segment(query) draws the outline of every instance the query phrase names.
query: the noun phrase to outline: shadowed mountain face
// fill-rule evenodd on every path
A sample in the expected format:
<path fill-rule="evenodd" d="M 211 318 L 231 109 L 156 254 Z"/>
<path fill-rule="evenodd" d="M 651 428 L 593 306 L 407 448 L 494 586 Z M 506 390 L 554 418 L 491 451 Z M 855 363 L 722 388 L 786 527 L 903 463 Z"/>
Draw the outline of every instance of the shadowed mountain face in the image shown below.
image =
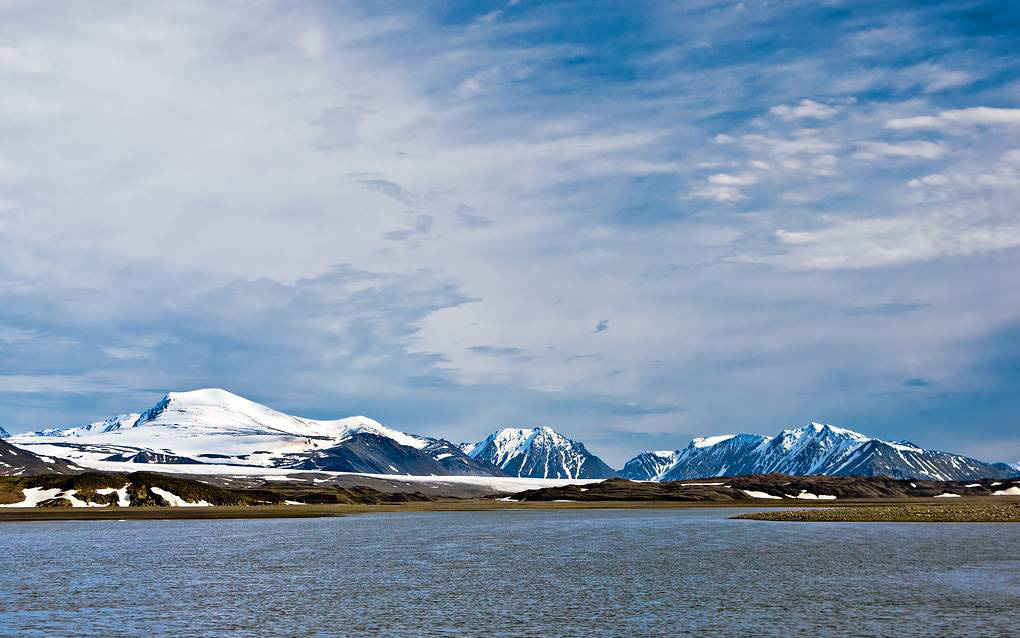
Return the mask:
<path fill-rule="evenodd" d="M 474 444 L 465 444 L 460 447 L 472 458 L 492 464 L 512 476 L 536 478 L 588 478 L 593 479 L 617 476 L 616 471 L 588 451 L 582 443 L 570 439 L 547 427 L 538 427 L 530 429 L 507 428 L 494 432 L 482 441 Z"/>
<path fill-rule="evenodd" d="M 401 445 L 386 437 L 367 433 L 358 433 L 339 445 L 296 458 L 293 463 L 281 465 L 295 469 L 382 474 L 406 474 L 422 476 L 452 474 L 490 476 L 503 474 L 499 469 L 468 457 L 458 450 L 438 460 L 435 458 L 447 452 L 440 452 L 434 456 L 432 452 Z"/>
<path fill-rule="evenodd" d="M 79 471 L 62 459 L 38 455 L 32 452 L 15 446 L 0 438 L 0 476 L 27 476 L 43 474 L 69 474 Z"/>
<path fill-rule="evenodd" d="M 903 479 L 970 480 L 985 478 L 1009 478 L 1019 474 L 1004 464 L 991 464 L 962 456 L 938 451 L 926 450 L 908 442 L 890 442 L 872 438 L 853 431 L 828 425 L 813 423 L 805 428 L 784 431 L 774 437 L 747 434 L 696 439 L 686 448 L 673 453 L 669 467 L 663 468 L 649 462 L 647 455 L 664 453 L 646 453 L 628 462 L 624 476 L 634 480 L 653 480 L 670 481 L 706 477 L 777 473 L 792 475 L 866 476 L 884 476 Z"/>

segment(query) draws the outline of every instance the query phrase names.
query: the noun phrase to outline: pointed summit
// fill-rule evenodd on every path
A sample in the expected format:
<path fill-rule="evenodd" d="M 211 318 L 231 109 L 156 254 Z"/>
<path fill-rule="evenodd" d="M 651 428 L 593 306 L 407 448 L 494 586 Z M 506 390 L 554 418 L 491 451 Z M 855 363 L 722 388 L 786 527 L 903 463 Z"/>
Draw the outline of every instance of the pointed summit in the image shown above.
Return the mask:
<path fill-rule="evenodd" d="M 505 428 L 497 430 L 478 443 L 461 445 L 461 449 L 472 458 L 487 462 L 498 467 L 508 474 L 515 476 L 538 478 L 605 478 L 616 476 L 616 472 L 596 456 L 589 452 L 582 443 L 572 440 L 549 427 L 544 426 L 529 428 Z"/>

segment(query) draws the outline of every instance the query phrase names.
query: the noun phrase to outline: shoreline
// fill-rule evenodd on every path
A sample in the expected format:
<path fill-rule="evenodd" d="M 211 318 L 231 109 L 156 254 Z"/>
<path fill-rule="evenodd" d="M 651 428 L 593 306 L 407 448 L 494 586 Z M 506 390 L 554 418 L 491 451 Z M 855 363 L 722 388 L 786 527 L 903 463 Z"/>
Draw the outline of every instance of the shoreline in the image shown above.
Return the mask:
<path fill-rule="evenodd" d="M 854 507 L 836 507 L 812 510 L 803 509 L 776 511 L 762 511 L 735 515 L 733 519 L 773 522 L 816 523 L 879 523 L 883 522 L 900 523 L 1020 523 L 1020 502 L 1007 500 L 992 502 L 986 501 L 946 504 L 912 503 L 887 506 L 865 505 Z"/>
<path fill-rule="evenodd" d="M 831 501 L 792 503 L 741 501 L 712 502 L 700 501 L 584 501 L 566 502 L 544 501 L 502 501 L 490 499 L 472 499 L 369 505 L 365 504 L 222 506 L 199 507 L 67 508 L 0 508 L 0 522 L 66 521 L 189 520 L 209 520 L 340 517 L 367 513 L 528 511 L 605 509 L 622 510 L 653 509 L 759 509 L 763 511 L 733 517 L 745 520 L 824 522 L 902 522 L 906 520 L 921 522 L 965 522 L 962 518 L 902 519 L 903 512 L 918 508 L 929 512 L 980 511 L 990 509 L 1012 508 L 1020 512 L 1020 497 L 979 497 L 946 503 L 930 498 L 844 501 L 837 504 Z M 848 514 L 857 510 L 861 515 L 855 517 Z M 973 518 L 967 522 L 984 522 Z M 825 511 L 839 514 L 826 516 Z M 985 522 L 1001 522 L 997 519 Z"/>

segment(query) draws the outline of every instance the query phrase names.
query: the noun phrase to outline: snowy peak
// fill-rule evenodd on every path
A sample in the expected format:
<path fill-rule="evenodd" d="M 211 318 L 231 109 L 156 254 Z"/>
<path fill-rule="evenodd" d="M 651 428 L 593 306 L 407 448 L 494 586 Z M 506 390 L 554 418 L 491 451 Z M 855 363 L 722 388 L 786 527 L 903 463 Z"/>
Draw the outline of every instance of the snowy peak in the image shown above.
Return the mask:
<path fill-rule="evenodd" d="M 393 430 L 367 417 L 357 416 L 333 420 L 317 420 L 291 416 L 221 389 L 203 389 L 187 392 L 170 392 L 162 400 L 139 416 L 136 427 L 149 427 L 160 426 L 206 433 L 210 432 L 257 435 L 286 435 L 316 439 L 345 440 L 358 433 L 372 434 L 392 439 L 399 444 L 420 449 L 428 445 L 429 439 Z"/>
<path fill-rule="evenodd" d="M 527 452 L 536 441 L 540 445 L 569 445 L 570 440 L 557 433 L 549 427 L 543 426 L 528 429 L 524 428 L 503 428 L 492 433 L 484 440 L 475 444 L 465 444 L 465 453 L 476 458 L 488 448 L 493 456 L 500 460 L 499 465 L 504 461 L 519 454 Z"/>
<path fill-rule="evenodd" d="M 648 478 L 655 480 L 682 480 L 707 477 L 776 473 L 792 475 L 879 476 L 941 480 L 967 480 L 983 478 L 1008 478 L 1009 472 L 1003 468 L 958 455 L 924 449 L 908 441 L 890 442 L 873 438 L 855 431 L 827 424 L 814 422 L 800 428 L 784 430 L 774 437 L 746 434 L 698 438 L 676 456 L 671 467 Z M 627 463 L 639 467 L 645 460 L 642 454 Z"/>
<path fill-rule="evenodd" d="M 297 467 L 314 458 L 317 467 L 341 472 L 363 467 L 379 467 L 383 473 L 405 474 L 425 469 L 434 474 L 502 475 L 500 470 L 486 463 L 473 461 L 448 441 L 409 434 L 389 428 L 367 417 L 357 416 L 331 420 L 316 420 L 289 415 L 221 389 L 204 389 L 187 392 L 170 392 L 154 405 L 140 414 L 129 414 L 76 428 L 41 431 L 16 437 L 19 445 L 27 445 L 46 454 L 91 461 L 145 463 L 208 463 L 284 467 Z"/>
<path fill-rule="evenodd" d="M 695 438 L 691 441 L 690 446 L 696 448 L 701 448 L 710 447 L 721 443 L 734 437 L 736 435 L 730 434 L 725 435 L 721 435 L 710 437 L 701 437 Z"/>
<path fill-rule="evenodd" d="M 548 427 L 506 428 L 495 431 L 483 440 L 473 444 L 465 444 L 460 448 L 471 458 L 489 463 L 514 476 L 541 478 L 604 478 L 617 475 L 614 471 L 597 457 L 589 452 L 582 443 L 570 439 Z"/>

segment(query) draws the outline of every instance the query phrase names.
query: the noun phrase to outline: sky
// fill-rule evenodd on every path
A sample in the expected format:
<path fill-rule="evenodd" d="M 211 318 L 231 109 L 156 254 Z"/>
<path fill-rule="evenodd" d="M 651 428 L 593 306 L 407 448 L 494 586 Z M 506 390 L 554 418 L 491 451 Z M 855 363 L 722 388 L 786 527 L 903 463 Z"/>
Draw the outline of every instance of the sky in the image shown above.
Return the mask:
<path fill-rule="evenodd" d="M 497 427 L 551 425 L 617 466 L 640 450 L 681 448 L 694 436 L 743 431 L 770 434 L 815 420 L 991 461 L 1020 461 L 1020 6 L 1010 2 L 722 1 L 281 2 L 45 3 L 0 0 L 0 424 L 12 432 L 81 424 L 149 407 L 167 392 L 218 386 L 292 414 L 323 419 L 363 414 L 399 429 L 461 441 L 478 440 Z"/>

